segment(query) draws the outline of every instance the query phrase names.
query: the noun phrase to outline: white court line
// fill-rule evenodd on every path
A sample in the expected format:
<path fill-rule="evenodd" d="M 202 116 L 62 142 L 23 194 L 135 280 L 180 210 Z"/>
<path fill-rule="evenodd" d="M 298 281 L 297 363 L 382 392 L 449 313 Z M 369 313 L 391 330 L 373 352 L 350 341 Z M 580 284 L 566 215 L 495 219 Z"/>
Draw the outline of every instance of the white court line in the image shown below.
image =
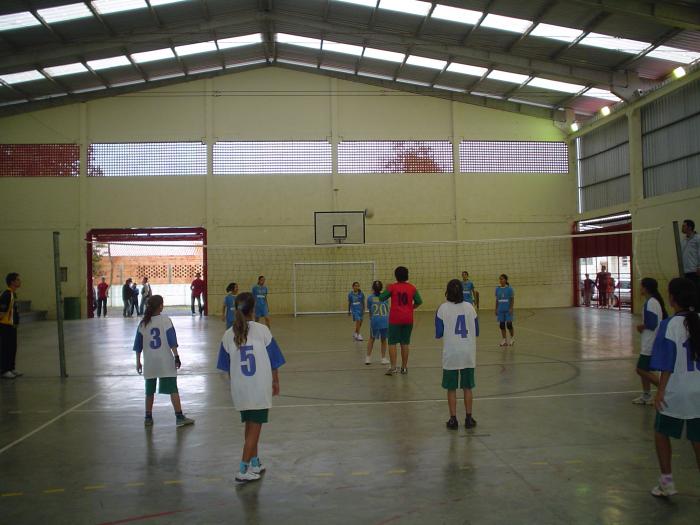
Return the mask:
<path fill-rule="evenodd" d="M 572 342 L 583 344 L 589 344 L 581 340 L 558 335 L 529 328 L 521 326 L 520 325 L 520 329 L 540 334 L 567 341 Z"/>
<path fill-rule="evenodd" d="M 99 392 L 70 408 L 52 419 L 11 443 L 0 449 L 0 455 L 15 446 L 47 427 L 68 414 L 77 410 L 81 406 L 89 402 L 102 393 Z"/>
<path fill-rule="evenodd" d="M 345 402 L 314 403 L 302 404 L 273 405 L 273 409 L 294 408 L 333 407 L 360 406 L 389 405 L 430 403 L 445 403 L 445 398 L 438 399 L 412 400 L 384 401 L 367 401 Z M 573 397 L 631 394 L 638 393 L 638 390 L 630 390 L 628 391 L 594 392 L 582 393 L 550 394 L 511 396 L 487 397 L 482 397 L 474 396 L 476 401 L 520 400 Z M 95 413 L 125 411 L 132 411 L 138 409 L 134 407 L 126 407 L 122 406 L 115 409 L 97 409 L 75 410 L 75 412 L 82 413 Z M 193 413 L 220 410 L 234 410 L 233 406 L 228 405 L 224 406 L 197 407 L 197 409 L 190 409 Z M 138 410 L 143 407 L 140 403 Z"/>

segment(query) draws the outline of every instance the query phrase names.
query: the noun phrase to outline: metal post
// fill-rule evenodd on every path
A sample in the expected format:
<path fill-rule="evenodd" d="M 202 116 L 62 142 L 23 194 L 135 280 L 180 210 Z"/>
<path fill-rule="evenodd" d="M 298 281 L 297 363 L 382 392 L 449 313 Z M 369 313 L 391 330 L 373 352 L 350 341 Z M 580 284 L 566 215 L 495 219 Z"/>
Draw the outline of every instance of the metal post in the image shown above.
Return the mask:
<path fill-rule="evenodd" d="M 679 276 L 684 277 L 683 257 L 681 244 L 680 237 L 680 232 L 678 224 L 678 221 L 673 221 L 673 228 L 675 244 L 677 260 Z"/>
<path fill-rule="evenodd" d="M 68 377 L 66 370 L 65 353 L 63 319 L 64 316 L 61 287 L 60 258 L 59 244 L 60 236 L 60 232 L 53 232 L 54 271 L 55 281 L 56 310 L 57 316 L 58 338 L 60 373 L 61 377 Z"/>

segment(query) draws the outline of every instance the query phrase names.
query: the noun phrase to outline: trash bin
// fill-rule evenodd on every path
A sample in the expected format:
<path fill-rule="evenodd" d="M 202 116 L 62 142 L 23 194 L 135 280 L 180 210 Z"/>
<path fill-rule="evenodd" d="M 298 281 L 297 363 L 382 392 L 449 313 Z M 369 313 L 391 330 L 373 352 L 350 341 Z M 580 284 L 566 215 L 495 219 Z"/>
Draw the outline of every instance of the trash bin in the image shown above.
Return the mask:
<path fill-rule="evenodd" d="M 80 299 L 77 297 L 64 297 L 64 320 L 73 320 L 80 319 L 81 315 L 80 308 Z"/>

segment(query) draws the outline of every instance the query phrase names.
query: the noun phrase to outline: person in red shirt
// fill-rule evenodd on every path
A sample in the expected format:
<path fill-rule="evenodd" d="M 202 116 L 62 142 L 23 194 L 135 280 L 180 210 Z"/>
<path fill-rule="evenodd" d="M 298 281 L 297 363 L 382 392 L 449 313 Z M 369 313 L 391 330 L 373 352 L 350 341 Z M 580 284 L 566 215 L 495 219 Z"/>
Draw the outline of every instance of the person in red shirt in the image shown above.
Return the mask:
<path fill-rule="evenodd" d="M 97 316 L 101 317 L 102 313 L 106 318 L 107 314 L 107 302 L 109 286 L 106 282 L 106 278 L 102 277 L 100 282 L 97 286 Z"/>
<path fill-rule="evenodd" d="M 397 282 L 387 286 L 387 288 L 379 297 L 381 301 L 391 298 L 391 305 L 389 315 L 388 340 L 389 344 L 390 368 L 386 371 L 386 375 L 396 375 L 399 371 L 396 365 L 397 358 L 396 345 L 400 343 L 402 364 L 400 370 L 401 374 L 407 374 L 407 368 L 410 346 L 410 339 L 413 326 L 413 310 L 422 304 L 422 299 L 415 286 L 408 282 L 409 273 L 407 267 L 399 266 L 394 271 Z"/>
<path fill-rule="evenodd" d="M 204 281 L 201 278 L 201 274 L 202 273 L 198 272 L 195 274 L 195 278 L 192 282 L 190 287 L 191 291 L 191 310 L 193 317 L 195 314 L 195 298 L 199 306 L 198 307 L 199 315 L 202 316 L 204 308 L 203 303 L 203 296 L 205 285 Z"/>

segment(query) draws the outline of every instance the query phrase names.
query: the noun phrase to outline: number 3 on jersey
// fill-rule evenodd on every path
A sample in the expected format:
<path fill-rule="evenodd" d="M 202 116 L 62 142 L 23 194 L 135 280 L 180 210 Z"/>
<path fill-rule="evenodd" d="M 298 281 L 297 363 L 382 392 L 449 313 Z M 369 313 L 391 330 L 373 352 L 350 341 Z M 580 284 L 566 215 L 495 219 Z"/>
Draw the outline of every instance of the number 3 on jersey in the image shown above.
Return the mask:
<path fill-rule="evenodd" d="M 253 345 L 247 346 L 240 346 L 241 366 L 241 370 L 244 376 L 248 376 L 249 377 L 254 375 L 256 371 L 256 364 L 255 357 L 253 353 Z"/>
<path fill-rule="evenodd" d="M 466 322 L 466 318 L 464 314 L 462 314 L 457 316 L 455 326 L 455 335 L 459 335 L 462 338 L 467 338 L 468 332 Z"/>
<path fill-rule="evenodd" d="M 152 349 L 156 349 L 160 348 L 162 343 L 161 341 L 160 334 L 160 330 L 157 328 L 152 328 L 150 332 L 152 338 L 149 344 L 149 345 Z"/>

